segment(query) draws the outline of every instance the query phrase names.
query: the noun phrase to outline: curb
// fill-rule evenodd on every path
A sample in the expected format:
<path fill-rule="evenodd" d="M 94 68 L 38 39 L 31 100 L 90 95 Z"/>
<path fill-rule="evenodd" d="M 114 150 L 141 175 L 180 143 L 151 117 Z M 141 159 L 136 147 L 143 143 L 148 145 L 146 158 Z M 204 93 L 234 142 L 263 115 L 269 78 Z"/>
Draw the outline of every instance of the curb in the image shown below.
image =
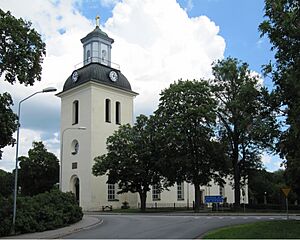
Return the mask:
<path fill-rule="evenodd" d="M 99 221 L 95 223 L 85 227 L 82 227 L 76 228 L 66 233 L 63 233 L 55 235 L 51 237 L 48 238 L 55 239 L 56 239 L 64 237 L 72 234 L 75 233 L 79 232 L 83 230 L 87 230 L 99 225 L 101 225 L 103 223 L 103 219 L 99 219 Z"/>

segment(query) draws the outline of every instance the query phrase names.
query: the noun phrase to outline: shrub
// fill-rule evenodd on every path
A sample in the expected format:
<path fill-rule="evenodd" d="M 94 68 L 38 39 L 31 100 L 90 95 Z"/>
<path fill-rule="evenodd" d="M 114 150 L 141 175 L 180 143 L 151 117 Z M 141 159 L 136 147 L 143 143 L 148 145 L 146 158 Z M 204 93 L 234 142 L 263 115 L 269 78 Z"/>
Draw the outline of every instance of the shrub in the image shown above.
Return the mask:
<path fill-rule="evenodd" d="M 121 210 L 122 209 L 129 209 L 130 207 L 128 202 L 126 201 L 122 202 Z"/>
<path fill-rule="evenodd" d="M 77 203 L 74 194 L 70 193 L 63 193 L 57 190 L 53 190 L 50 192 L 43 193 L 32 197 L 19 197 L 17 200 L 16 231 L 18 233 L 25 233 L 32 232 L 49 230 L 65 226 L 81 220 L 83 215 L 82 210 Z M 13 202 L 12 198 L 6 199 L 2 198 L 0 201 L 0 236 L 8 235 L 11 229 L 12 217 L 12 210 Z"/>

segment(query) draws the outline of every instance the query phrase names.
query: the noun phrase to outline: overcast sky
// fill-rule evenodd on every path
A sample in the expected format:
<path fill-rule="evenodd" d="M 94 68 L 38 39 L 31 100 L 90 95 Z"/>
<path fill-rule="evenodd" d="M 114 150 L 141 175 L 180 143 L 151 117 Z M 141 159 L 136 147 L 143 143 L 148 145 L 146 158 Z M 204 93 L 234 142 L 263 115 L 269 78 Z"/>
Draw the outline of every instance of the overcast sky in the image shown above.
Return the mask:
<path fill-rule="evenodd" d="M 259 37 L 258 26 L 263 19 L 263 0 L 125 0 L 21 0 L 1 0 L 0 8 L 5 11 L 9 10 L 15 16 L 29 20 L 41 35 L 46 44 L 47 53 L 43 65 L 42 81 L 37 83 L 32 88 L 17 84 L 11 85 L 3 81 L 3 76 L 0 82 L 0 92 L 10 91 L 15 103 L 14 110 L 20 100 L 34 92 L 50 86 L 56 87 L 60 92 L 65 81 L 75 68 L 75 65 L 83 61 L 81 39 L 95 28 L 95 15 L 100 15 L 101 29 L 115 40 L 112 49 L 112 61 L 120 64 L 122 73 L 127 77 L 131 84 L 133 91 L 138 92 L 139 96 L 135 100 L 135 115 L 142 114 L 151 114 L 157 105 L 160 91 L 176 80 L 181 79 L 198 79 L 211 77 L 211 63 L 217 59 L 232 56 L 249 63 L 251 70 L 261 74 L 261 65 L 266 64 L 273 56 L 268 39 Z M 59 156 L 60 99 L 51 93 L 37 95 L 23 103 L 21 117 L 20 146 L 20 155 L 26 155 L 33 141 L 42 140 L 49 150 Z M 14 167 L 15 148 L 6 147 L 0 164 L 0 168 L 10 172 Z M 263 161 L 268 170 L 273 171 L 279 168 L 281 161 L 277 156 L 271 156 L 264 154 Z M 263 79 L 264 85 L 271 89 L 272 85 L 270 79 Z"/>

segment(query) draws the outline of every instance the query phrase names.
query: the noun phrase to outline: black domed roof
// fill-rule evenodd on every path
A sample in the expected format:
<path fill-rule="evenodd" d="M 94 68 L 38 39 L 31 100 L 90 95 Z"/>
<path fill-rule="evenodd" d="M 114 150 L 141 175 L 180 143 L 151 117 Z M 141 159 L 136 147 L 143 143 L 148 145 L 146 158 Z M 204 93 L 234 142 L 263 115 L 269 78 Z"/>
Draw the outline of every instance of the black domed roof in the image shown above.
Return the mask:
<path fill-rule="evenodd" d="M 86 65 L 79 69 L 75 70 L 78 74 L 78 78 L 76 82 L 74 82 L 72 78 L 72 74 L 69 76 L 65 83 L 63 88 L 63 92 L 78 86 L 84 83 L 91 81 L 98 83 L 104 84 L 109 86 L 118 88 L 127 91 L 137 94 L 131 90 L 131 86 L 129 82 L 125 76 L 118 70 L 112 68 L 101 64 L 99 63 L 91 63 L 87 65 Z M 109 73 L 114 70 L 118 75 L 118 80 L 115 82 L 111 81 L 109 77 Z"/>
<path fill-rule="evenodd" d="M 96 27 L 93 31 L 88 34 L 83 38 L 81 40 L 82 43 L 86 42 L 85 41 L 94 37 L 99 37 L 103 39 L 107 40 L 112 43 L 115 41 L 111 38 L 97 26 Z"/>

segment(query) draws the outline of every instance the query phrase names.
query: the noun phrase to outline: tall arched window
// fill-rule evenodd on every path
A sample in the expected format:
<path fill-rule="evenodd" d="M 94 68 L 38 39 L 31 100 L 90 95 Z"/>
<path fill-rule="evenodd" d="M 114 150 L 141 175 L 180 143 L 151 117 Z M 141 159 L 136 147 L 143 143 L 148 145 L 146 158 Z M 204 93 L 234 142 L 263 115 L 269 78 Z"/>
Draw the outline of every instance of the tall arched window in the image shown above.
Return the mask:
<path fill-rule="evenodd" d="M 116 102 L 116 116 L 115 114 L 116 118 L 116 124 L 121 124 L 121 107 L 120 102 Z"/>
<path fill-rule="evenodd" d="M 78 124 L 79 118 L 79 102 L 80 101 L 76 100 L 74 101 L 73 102 L 73 116 L 72 123 L 73 125 Z"/>
<path fill-rule="evenodd" d="M 105 102 L 105 121 L 110 123 L 111 121 L 111 103 L 110 99 L 106 99 Z"/>
<path fill-rule="evenodd" d="M 87 50 L 87 62 L 88 64 L 91 60 L 91 55 L 90 50 Z"/>

